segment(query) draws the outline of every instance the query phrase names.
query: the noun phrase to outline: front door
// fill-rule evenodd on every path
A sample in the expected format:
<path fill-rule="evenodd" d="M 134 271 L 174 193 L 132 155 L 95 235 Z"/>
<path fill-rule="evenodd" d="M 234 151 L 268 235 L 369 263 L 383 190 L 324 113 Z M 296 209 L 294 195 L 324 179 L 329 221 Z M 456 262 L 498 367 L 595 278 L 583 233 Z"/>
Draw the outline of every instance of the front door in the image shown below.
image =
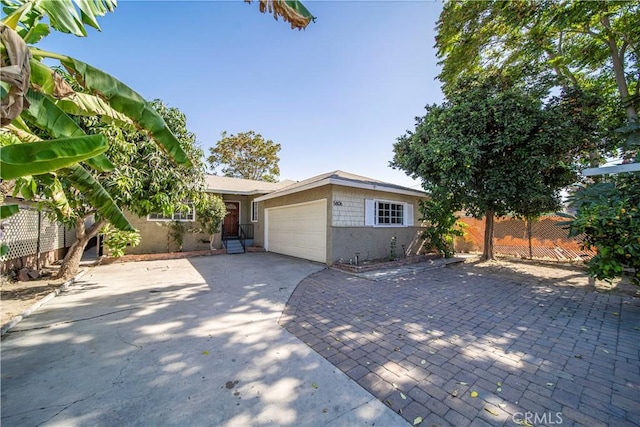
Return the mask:
<path fill-rule="evenodd" d="M 239 202 L 225 202 L 227 213 L 224 219 L 224 233 L 223 233 L 225 237 L 238 237 L 238 232 L 240 216 L 240 206 Z"/>

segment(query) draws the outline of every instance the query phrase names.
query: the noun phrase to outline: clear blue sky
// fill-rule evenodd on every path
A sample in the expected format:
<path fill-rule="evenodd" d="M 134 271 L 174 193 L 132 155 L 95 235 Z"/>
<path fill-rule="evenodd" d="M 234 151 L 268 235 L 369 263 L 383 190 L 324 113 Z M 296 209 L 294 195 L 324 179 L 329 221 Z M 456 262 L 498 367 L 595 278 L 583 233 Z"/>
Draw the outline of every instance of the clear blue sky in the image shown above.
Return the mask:
<path fill-rule="evenodd" d="M 414 1 L 310 1 L 303 2 L 318 19 L 304 31 L 291 30 L 287 24 L 259 11 L 257 3 L 247 4 L 240 0 L 220 1 L 120 1 L 117 9 L 99 20 L 103 32 L 91 31 L 87 38 L 55 33 L 41 41 L 42 48 L 76 57 L 113 75 L 150 100 L 157 98 L 187 114 L 187 128 L 195 134 L 206 153 L 216 144 L 223 130 L 232 133 L 253 130 L 282 145 L 280 156 L 281 179 L 299 180 L 338 169 L 415 188 L 418 182 L 388 167 L 395 139 L 414 127 L 414 117 L 424 114 L 424 105 L 442 102 L 434 45 L 434 30 L 442 5 L 438 2 Z"/>

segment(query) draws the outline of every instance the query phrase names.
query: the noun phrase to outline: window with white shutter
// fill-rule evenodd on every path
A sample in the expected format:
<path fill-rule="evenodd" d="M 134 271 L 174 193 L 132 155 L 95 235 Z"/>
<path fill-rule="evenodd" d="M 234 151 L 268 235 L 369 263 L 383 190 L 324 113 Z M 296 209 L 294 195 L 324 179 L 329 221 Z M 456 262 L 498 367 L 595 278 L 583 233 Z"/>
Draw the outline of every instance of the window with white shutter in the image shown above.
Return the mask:
<path fill-rule="evenodd" d="M 365 199 L 365 226 L 388 227 L 393 227 L 414 226 L 414 220 L 413 205 L 409 203 L 385 200 L 369 199 Z"/>

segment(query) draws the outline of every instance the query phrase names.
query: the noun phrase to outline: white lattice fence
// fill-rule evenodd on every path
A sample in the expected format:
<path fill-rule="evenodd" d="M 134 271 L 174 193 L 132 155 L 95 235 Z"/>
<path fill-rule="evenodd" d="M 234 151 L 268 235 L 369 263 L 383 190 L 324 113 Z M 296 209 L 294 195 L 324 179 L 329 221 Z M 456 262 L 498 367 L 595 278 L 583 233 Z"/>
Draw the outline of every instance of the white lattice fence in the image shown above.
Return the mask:
<path fill-rule="evenodd" d="M 71 244 L 75 239 L 73 230 L 66 230 L 63 224 L 49 218 L 45 214 L 34 209 L 21 206 L 18 213 L 6 219 L 2 222 L 2 243 L 8 247 L 8 253 L 4 256 L 0 258 L 0 261 L 6 261 L 23 257 L 28 257 L 62 248 Z"/>

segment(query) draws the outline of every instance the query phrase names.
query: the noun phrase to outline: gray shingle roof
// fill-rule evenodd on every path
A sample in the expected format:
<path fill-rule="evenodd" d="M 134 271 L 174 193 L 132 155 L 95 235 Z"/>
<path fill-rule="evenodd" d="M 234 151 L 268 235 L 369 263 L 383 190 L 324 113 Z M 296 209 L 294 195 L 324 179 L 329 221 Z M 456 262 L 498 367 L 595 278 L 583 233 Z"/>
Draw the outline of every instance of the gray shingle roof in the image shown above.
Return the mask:
<path fill-rule="evenodd" d="M 207 175 L 205 180 L 207 189 L 206 191 L 211 193 L 234 194 L 253 195 L 270 193 L 295 183 L 295 181 L 290 180 L 286 180 L 276 183 L 267 182 L 213 175 Z"/>

